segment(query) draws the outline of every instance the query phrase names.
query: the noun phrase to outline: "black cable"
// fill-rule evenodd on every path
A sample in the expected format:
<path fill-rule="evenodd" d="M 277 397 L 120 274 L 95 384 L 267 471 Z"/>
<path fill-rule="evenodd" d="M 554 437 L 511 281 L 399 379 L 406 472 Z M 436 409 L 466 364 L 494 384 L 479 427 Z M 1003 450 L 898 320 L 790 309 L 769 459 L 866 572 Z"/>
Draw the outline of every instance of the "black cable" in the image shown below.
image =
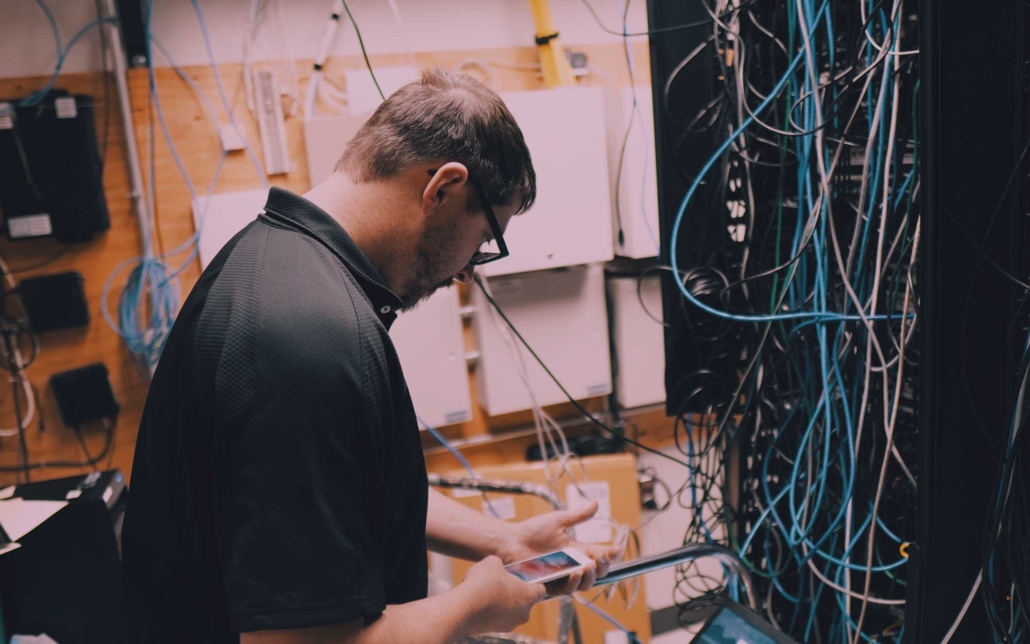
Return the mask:
<path fill-rule="evenodd" d="M 623 137 L 617 165 L 615 192 L 615 211 L 617 226 L 618 245 L 622 247 L 626 243 L 621 210 L 621 188 L 624 160 L 628 142 L 634 126 L 638 107 L 632 62 L 630 54 L 628 37 L 623 35 L 623 47 L 630 80 L 630 87 L 633 97 L 632 108 L 630 112 L 629 124 Z M 631 0 L 626 0 L 623 15 L 623 31 L 626 32 L 626 21 Z"/>
<path fill-rule="evenodd" d="M 1003 276 L 1017 286 L 1027 291 L 1030 291 L 1030 285 L 1010 273 L 991 258 L 985 251 L 982 243 L 976 241 L 973 237 L 961 223 L 956 215 L 948 207 L 943 207 L 942 211 L 952 222 L 955 227 L 961 234 L 973 247 L 976 250 L 979 257 Z M 1026 153 L 1026 149 L 1024 149 L 1024 156 Z"/>
<path fill-rule="evenodd" d="M 86 458 L 86 462 L 92 463 L 92 470 L 97 472 L 96 462 L 91 455 L 86 444 L 79 428 L 73 428 L 73 432 Z"/>
<path fill-rule="evenodd" d="M 499 315 L 516 337 L 572 404 L 590 421 L 596 426 L 613 437 L 633 445 L 638 448 L 686 467 L 690 467 L 687 463 L 654 449 L 626 436 L 605 424 L 594 416 L 579 403 L 567 390 L 512 323 L 487 290 L 483 284 L 480 276 L 476 275 L 474 279 L 487 301 Z"/>
<path fill-rule="evenodd" d="M 26 470 L 36 470 L 52 468 L 57 469 L 64 469 L 90 467 L 98 463 L 106 457 L 112 452 L 114 445 L 114 440 L 115 426 L 113 422 L 109 422 L 106 433 L 105 442 L 105 446 L 101 452 L 89 460 L 76 462 L 72 461 L 56 461 L 48 462 L 46 461 L 29 463 L 27 467 L 22 467 L 0 466 L 0 472 L 20 472 Z"/>
<path fill-rule="evenodd" d="M 378 92 L 384 102 L 386 98 L 379 84 L 372 67 L 367 53 L 359 27 L 352 15 L 348 5 L 347 0 L 342 0 L 344 7 L 353 26 L 367 67 Z"/>

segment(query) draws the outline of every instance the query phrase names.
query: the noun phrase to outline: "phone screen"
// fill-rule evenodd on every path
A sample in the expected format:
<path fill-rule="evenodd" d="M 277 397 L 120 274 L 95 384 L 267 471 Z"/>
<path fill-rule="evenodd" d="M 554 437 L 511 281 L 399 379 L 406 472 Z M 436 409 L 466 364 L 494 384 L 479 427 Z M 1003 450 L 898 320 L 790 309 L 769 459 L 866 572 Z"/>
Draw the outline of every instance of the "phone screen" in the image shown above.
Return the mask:
<path fill-rule="evenodd" d="M 506 570 L 517 576 L 524 581 L 532 583 L 542 579 L 555 578 L 555 575 L 564 571 L 572 571 L 582 565 L 563 551 L 557 552 L 507 566 Z"/>

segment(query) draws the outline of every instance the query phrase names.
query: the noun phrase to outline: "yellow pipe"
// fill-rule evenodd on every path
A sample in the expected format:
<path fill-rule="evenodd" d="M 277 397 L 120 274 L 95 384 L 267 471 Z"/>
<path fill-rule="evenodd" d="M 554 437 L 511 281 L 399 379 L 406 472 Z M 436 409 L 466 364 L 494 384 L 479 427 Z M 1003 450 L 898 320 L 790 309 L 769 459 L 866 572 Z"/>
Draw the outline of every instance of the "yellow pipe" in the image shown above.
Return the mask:
<path fill-rule="evenodd" d="M 549 88 L 568 86 L 574 86 L 576 82 L 570 65 L 563 49 L 560 45 L 547 0 L 529 0 L 535 24 L 538 49 L 545 85 Z"/>

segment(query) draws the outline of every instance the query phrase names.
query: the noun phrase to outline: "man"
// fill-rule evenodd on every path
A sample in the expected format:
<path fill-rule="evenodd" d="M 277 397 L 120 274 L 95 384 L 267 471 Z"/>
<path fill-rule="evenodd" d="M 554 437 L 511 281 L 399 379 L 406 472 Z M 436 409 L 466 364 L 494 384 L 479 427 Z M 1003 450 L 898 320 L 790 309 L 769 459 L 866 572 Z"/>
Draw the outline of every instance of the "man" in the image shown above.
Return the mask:
<path fill-rule="evenodd" d="M 565 530 L 589 518 L 594 511 L 554 513 L 514 525 L 476 513 L 428 488 L 419 435 L 409 394 L 387 331 L 395 316 L 454 279 L 470 282 L 476 265 L 504 257 L 503 231 L 513 216 L 529 209 L 535 198 L 535 173 L 521 131 L 499 97 L 470 78 L 434 70 L 387 99 L 351 141 L 332 177 L 301 197 L 273 187 L 264 213 L 223 248 L 201 277 L 177 318 L 151 386 L 139 433 L 132 476 L 132 497 L 123 534 L 124 573 L 134 641 L 138 644 L 323 644 L 445 644 L 475 633 L 509 630 L 528 619 L 529 609 L 546 595 L 543 586 L 525 583 L 504 571 L 503 565 L 571 545 Z M 427 599 L 427 549 L 479 561 L 452 591 Z M 549 591 L 554 594 L 590 587 L 614 551 L 576 543 L 597 562 Z M 483 252 L 490 240 L 501 250 Z"/>

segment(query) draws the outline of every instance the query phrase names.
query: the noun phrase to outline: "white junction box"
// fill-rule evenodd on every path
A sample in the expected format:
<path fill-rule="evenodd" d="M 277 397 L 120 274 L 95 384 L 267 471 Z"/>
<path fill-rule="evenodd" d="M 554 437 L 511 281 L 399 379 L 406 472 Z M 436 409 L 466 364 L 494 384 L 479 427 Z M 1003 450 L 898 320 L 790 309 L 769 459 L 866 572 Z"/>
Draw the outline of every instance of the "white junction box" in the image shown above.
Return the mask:
<path fill-rule="evenodd" d="M 575 399 L 581 399 L 611 394 L 611 374 L 603 268 L 593 265 L 562 271 L 550 271 L 521 275 L 490 278 L 489 285 L 498 304 L 526 340 Z M 517 359 L 501 332 L 503 321 L 493 315 L 491 307 L 479 289 L 474 288 L 472 300 L 475 311 L 474 326 L 480 357 L 476 371 L 478 400 L 488 415 L 495 416 L 532 408 L 530 396 L 519 375 Z M 566 397 L 512 334 L 514 344 L 525 365 L 528 383 L 540 405 L 551 405 L 567 401 Z"/>
<path fill-rule="evenodd" d="M 193 213 L 195 230 L 200 232 L 198 245 L 201 268 L 206 268 L 213 258 L 232 237 L 263 213 L 269 190 L 263 188 L 254 190 L 222 193 L 209 196 L 205 195 L 200 196 L 193 201 Z"/>
<path fill-rule="evenodd" d="M 659 230 L 656 160 L 652 91 L 649 85 L 606 92 L 606 109 L 609 174 L 611 187 L 613 236 L 616 255 L 629 258 L 647 258 L 658 256 Z M 620 220 L 623 234 L 621 245 L 618 236 Z M 637 104 L 634 110 L 634 96 Z M 620 173 L 620 155 L 622 160 Z"/>
<path fill-rule="evenodd" d="M 375 81 L 365 67 L 348 69 L 344 72 L 348 102 L 351 114 L 362 115 L 366 118 L 383 102 L 379 92 L 380 88 L 384 96 L 388 97 L 403 86 L 421 79 L 419 69 L 413 66 L 402 66 L 386 67 L 376 66 L 375 71 Z"/>
<path fill-rule="evenodd" d="M 603 90 L 590 88 L 563 88 L 511 93 L 501 95 L 519 125 L 531 154 L 537 177 L 537 201 L 529 212 L 512 220 L 504 237 L 512 255 L 504 260 L 482 266 L 482 272 L 490 276 L 535 271 L 611 260 L 613 256 L 610 200 Z"/>
<path fill-rule="evenodd" d="M 442 288 L 415 309 L 400 314 L 391 328 L 390 334 L 399 357 L 416 412 L 424 421 L 434 427 L 438 427 L 467 421 L 473 418 L 462 323 L 457 287 Z"/>
<path fill-rule="evenodd" d="M 612 334 L 615 350 L 616 394 L 620 408 L 627 409 L 662 403 L 666 400 L 665 381 L 665 363 L 663 318 L 660 279 L 658 275 L 650 275 L 643 280 L 638 298 L 637 277 L 609 277 L 608 288 L 612 310 Z"/>
<path fill-rule="evenodd" d="M 316 116 L 304 120 L 303 125 L 305 144 L 308 166 L 310 186 L 314 187 L 330 176 L 343 153 L 347 144 L 357 132 L 367 119 L 367 115 L 357 116 L 342 115 L 344 116 Z"/>

